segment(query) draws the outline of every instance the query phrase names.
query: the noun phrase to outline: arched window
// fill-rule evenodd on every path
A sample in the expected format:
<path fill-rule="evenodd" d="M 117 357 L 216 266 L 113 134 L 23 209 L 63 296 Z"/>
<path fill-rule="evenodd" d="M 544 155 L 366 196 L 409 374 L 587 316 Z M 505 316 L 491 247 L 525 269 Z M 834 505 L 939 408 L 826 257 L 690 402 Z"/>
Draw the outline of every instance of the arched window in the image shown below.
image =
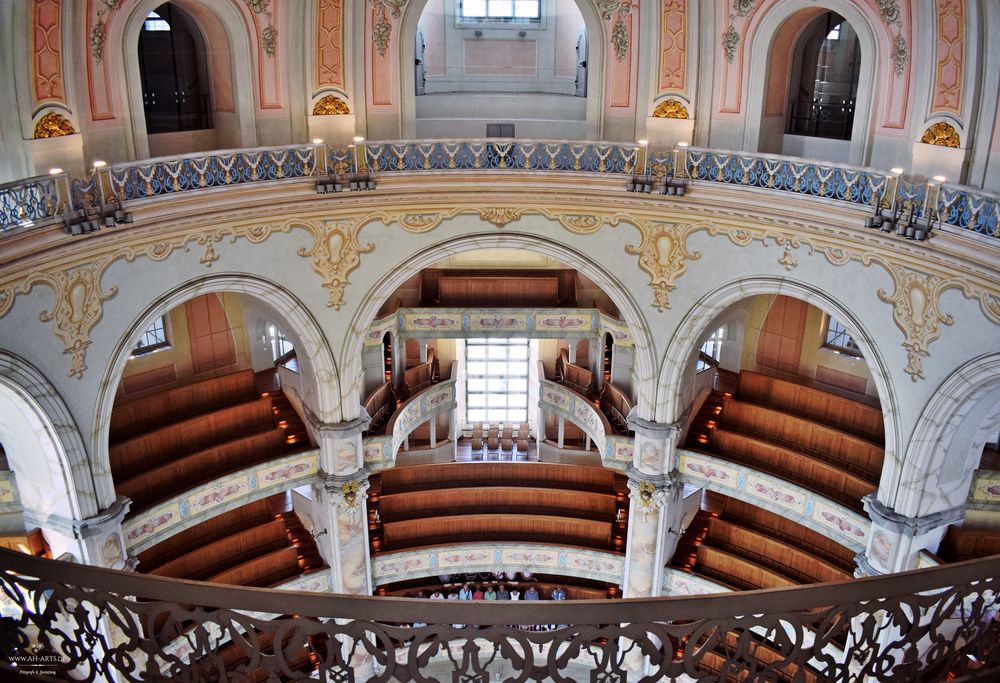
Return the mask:
<path fill-rule="evenodd" d="M 209 81 L 206 63 L 204 41 L 194 21 L 182 10 L 167 3 L 159 7 L 148 15 L 140 32 L 138 50 L 147 133 L 154 134 L 212 128 Z"/>
<path fill-rule="evenodd" d="M 828 12 L 816 18 L 804 30 L 795 48 L 791 79 L 791 97 L 786 133 L 794 135 L 847 140 L 851 138 L 859 78 L 861 55 L 857 36 L 850 24 L 836 13 Z"/>
<path fill-rule="evenodd" d="M 696 364 L 696 372 L 700 372 L 718 364 L 721 357 L 722 344 L 725 337 L 725 326 L 721 326 L 715 330 L 703 344 L 700 349 L 699 358 Z M 702 357 L 713 359 L 715 363 L 711 363 Z"/>

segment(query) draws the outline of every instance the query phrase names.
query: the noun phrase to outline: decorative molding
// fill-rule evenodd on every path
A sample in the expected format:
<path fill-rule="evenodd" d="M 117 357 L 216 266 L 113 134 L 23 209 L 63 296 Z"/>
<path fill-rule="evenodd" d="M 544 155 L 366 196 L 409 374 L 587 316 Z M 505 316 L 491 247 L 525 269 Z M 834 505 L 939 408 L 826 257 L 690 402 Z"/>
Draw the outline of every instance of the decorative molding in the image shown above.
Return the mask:
<path fill-rule="evenodd" d="M 627 55 L 629 47 L 629 34 L 628 29 L 621 15 L 616 18 L 612 28 L 611 40 L 616 60 L 622 62 Z"/>
<path fill-rule="evenodd" d="M 956 148 L 961 147 L 961 140 L 960 135 L 954 126 L 944 121 L 940 121 L 927 128 L 921 138 L 921 143 L 932 145 Z"/>
<path fill-rule="evenodd" d="M 901 77 L 903 74 L 909 61 L 909 53 L 907 43 L 901 33 L 895 36 L 893 43 L 892 58 L 894 67 L 894 71 L 897 77 Z"/>
<path fill-rule="evenodd" d="M 314 243 L 310 249 L 300 248 L 297 253 L 304 257 L 311 257 L 313 268 L 323 279 L 323 286 L 329 290 L 328 306 L 338 311 L 344 302 L 344 289 L 349 284 L 348 275 L 360 265 L 360 255 L 374 251 L 375 247 L 372 243 L 361 245 L 358 241 L 358 232 L 368 222 L 361 218 L 354 218 L 343 221 L 325 221 L 320 225 L 302 223 L 314 235 Z"/>
<path fill-rule="evenodd" d="M 489 222 L 501 228 L 514 221 L 519 220 L 525 211 L 523 208 L 505 207 L 487 207 L 478 210 L 479 215 L 482 220 Z"/>
<path fill-rule="evenodd" d="M 913 518 L 902 515 L 878 501 L 876 494 L 872 493 L 863 497 L 862 502 L 864 509 L 868 514 L 873 523 L 904 536 L 913 537 L 919 536 L 935 529 L 960 521 L 965 516 L 965 506 L 961 505 L 920 517 Z"/>
<path fill-rule="evenodd" d="M 686 270 L 686 263 L 688 259 L 696 260 L 701 258 L 701 252 L 687 250 L 686 241 L 690 234 L 705 227 L 699 224 L 686 224 L 666 223 L 639 219 L 635 224 L 642 234 L 642 242 L 637 246 L 629 244 L 625 246 L 626 253 L 639 256 L 639 266 L 650 275 L 650 285 L 654 290 L 654 299 L 653 304 L 660 312 L 670 307 L 669 294 L 675 287 L 675 282 Z"/>
<path fill-rule="evenodd" d="M 247 6 L 254 14 L 267 16 L 267 25 L 262 28 L 261 33 L 261 45 L 263 50 L 267 56 L 273 58 L 276 50 L 277 32 L 273 25 L 273 14 L 270 8 L 270 0 L 244 0 Z"/>
<path fill-rule="evenodd" d="M 316 102 L 311 113 L 318 116 L 335 115 L 346 115 L 351 113 L 350 109 L 346 102 L 340 98 L 333 95 L 326 95 Z"/>
<path fill-rule="evenodd" d="M 897 0 L 875 0 L 882 20 L 886 26 L 889 33 L 893 38 L 893 46 L 890 56 L 897 79 L 902 76 L 909 62 L 909 51 L 906 39 L 903 35 L 903 28 L 901 12 Z"/>
<path fill-rule="evenodd" d="M 374 17 L 372 28 L 372 41 L 380 57 L 384 57 L 388 48 L 392 30 L 392 23 L 389 18 L 389 14 L 394 19 L 400 19 L 402 9 L 408 0 L 371 0 Z"/>
<path fill-rule="evenodd" d="M 34 102 L 36 106 L 46 102 L 57 102 L 65 104 L 65 87 L 63 74 L 62 49 L 61 0 L 36 0 L 32 5 L 32 24 L 31 35 L 33 87 Z"/>
<path fill-rule="evenodd" d="M 688 68 L 688 15 L 687 8 L 688 0 L 663 0 L 661 8 L 660 22 L 659 91 L 686 92 Z"/>
<path fill-rule="evenodd" d="M 740 35 L 734 25 L 732 19 L 723 35 L 723 50 L 728 63 L 733 63 L 740 40 Z"/>
<path fill-rule="evenodd" d="M 344 62 L 343 58 L 344 40 L 343 13 L 343 0 L 318 0 L 316 8 L 316 86 L 317 90 L 330 87 L 343 89 L 345 85 Z"/>
<path fill-rule="evenodd" d="M 929 356 L 929 345 L 941 335 L 941 325 L 953 325 L 954 316 L 942 314 L 939 306 L 940 296 L 944 290 L 956 285 L 954 281 L 908 269 L 891 261 L 882 262 L 894 280 L 894 292 L 891 296 L 882 288 L 877 293 L 880 300 L 893 305 L 893 320 L 906 336 L 902 346 L 907 350 L 908 362 L 905 372 L 915 381 L 924 377 L 922 359 Z"/>
<path fill-rule="evenodd" d="M 675 99 L 668 99 L 659 103 L 651 114 L 655 118 L 684 119 L 689 119 L 689 112 L 683 103 Z"/>
<path fill-rule="evenodd" d="M 33 135 L 34 139 L 38 139 L 58 137 L 76 134 L 75 129 L 69 120 L 58 113 L 50 112 L 41 117 L 35 126 Z"/>
<path fill-rule="evenodd" d="M 963 100 L 965 44 L 965 0 L 936 0 L 936 43 L 935 50 L 936 62 L 931 113 L 948 112 L 961 117 Z"/>
<path fill-rule="evenodd" d="M 733 10 L 738 16 L 745 17 L 752 13 L 755 8 L 757 0 L 733 0 L 732 4 Z"/>

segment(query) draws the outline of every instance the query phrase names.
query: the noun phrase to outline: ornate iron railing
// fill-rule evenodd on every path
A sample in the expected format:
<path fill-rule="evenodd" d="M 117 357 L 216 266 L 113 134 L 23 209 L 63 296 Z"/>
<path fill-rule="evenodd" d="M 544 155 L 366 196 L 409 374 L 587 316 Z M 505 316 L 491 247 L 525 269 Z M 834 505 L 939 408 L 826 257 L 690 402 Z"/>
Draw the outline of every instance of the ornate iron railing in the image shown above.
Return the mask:
<path fill-rule="evenodd" d="M 808 587 L 703 596 L 638 600 L 496 603 L 357 597 L 224 586 L 146 576 L 34 558 L 0 550 L 0 587 L 6 597 L 2 665 L 43 666 L 57 677 L 90 680 L 225 680 L 304 679 L 318 670 L 320 680 L 421 681 L 622 681 L 661 681 L 684 676 L 715 681 L 719 673 L 756 680 L 891 681 L 995 680 L 1000 670 L 997 617 L 1000 558 L 996 557 L 896 575 Z"/>
<path fill-rule="evenodd" d="M 944 184 L 940 186 L 934 210 L 943 224 L 970 230 L 989 237 L 1000 238 L 1000 197 L 980 191 L 975 191 L 963 186 Z"/>
<path fill-rule="evenodd" d="M 64 173 L 39 176 L 0 185 L 0 231 L 5 231 L 20 227 L 28 227 L 38 222 L 47 222 L 65 211 L 67 199 L 70 195 L 68 175 Z"/>

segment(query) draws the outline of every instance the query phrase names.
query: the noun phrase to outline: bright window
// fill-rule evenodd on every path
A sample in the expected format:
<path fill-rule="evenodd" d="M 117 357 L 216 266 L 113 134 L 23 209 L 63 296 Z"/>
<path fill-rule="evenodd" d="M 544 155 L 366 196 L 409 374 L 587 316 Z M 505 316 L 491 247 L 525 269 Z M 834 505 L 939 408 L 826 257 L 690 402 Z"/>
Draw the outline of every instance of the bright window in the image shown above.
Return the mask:
<path fill-rule="evenodd" d="M 169 346 L 166 334 L 166 326 L 164 317 L 162 316 L 155 320 L 153 324 L 145 331 L 133 349 L 132 356 L 143 355 Z"/>
<path fill-rule="evenodd" d="M 826 335 L 825 346 L 830 348 L 835 351 L 857 356 L 861 356 L 861 351 L 854 339 L 843 325 L 837 320 L 828 316 L 828 323 Z"/>
<path fill-rule="evenodd" d="M 540 0 L 460 0 L 460 18 L 479 21 L 540 21 Z"/>
<path fill-rule="evenodd" d="M 713 332 L 700 348 L 700 352 L 718 361 L 721 359 L 721 348 L 725 334 L 725 327 L 723 326 Z M 711 366 L 699 357 L 696 366 L 696 371 L 700 372 L 707 369 Z"/>
<path fill-rule="evenodd" d="M 529 339 L 468 339 L 465 344 L 466 364 L 466 422 L 494 422 L 519 423 L 528 421 Z"/>
<path fill-rule="evenodd" d="M 144 30 L 149 31 L 171 31 L 169 23 L 160 17 L 160 15 L 155 12 L 150 12 L 147 17 L 144 23 Z"/>
<path fill-rule="evenodd" d="M 268 328 L 268 335 L 272 349 L 272 358 L 276 361 L 283 356 L 293 350 L 293 344 L 281 330 L 272 324 Z"/>

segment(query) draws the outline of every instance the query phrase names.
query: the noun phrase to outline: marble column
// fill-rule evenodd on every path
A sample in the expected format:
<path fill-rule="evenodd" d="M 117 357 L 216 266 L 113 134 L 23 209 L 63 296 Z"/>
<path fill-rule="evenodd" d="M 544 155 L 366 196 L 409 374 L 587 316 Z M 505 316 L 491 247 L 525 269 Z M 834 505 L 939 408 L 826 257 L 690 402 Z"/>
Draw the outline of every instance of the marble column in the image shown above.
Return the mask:
<path fill-rule="evenodd" d="M 921 550 L 935 551 L 949 525 L 960 521 L 964 516 L 964 506 L 956 507 L 915 518 L 903 516 L 879 502 L 875 494 L 870 494 L 862 499 L 864 507 L 872 521 L 867 550 L 856 556 L 857 565 L 856 576 L 871 576 L 906 571 L 916 568 L 918 555 Z"/>
<path fill-rule="evenodd" d="M 39 527 L 45 535 L 52 534 L 71 539 L 75 542 L 74 560 L 87 565 L 126 570 L 134 569 L 138 561 L 133 557 L 127 556 L 125 540 L 122 531 L 122 522 L 129 510 L 132 502 L 129 498 L 120 495 L 113 504 L 92 517 L 80 520 L 65 519 L 55 515 L 42 516 L 36 514 L 31 510 L 24 510 L 24 520 L 27 528 Z"/>

